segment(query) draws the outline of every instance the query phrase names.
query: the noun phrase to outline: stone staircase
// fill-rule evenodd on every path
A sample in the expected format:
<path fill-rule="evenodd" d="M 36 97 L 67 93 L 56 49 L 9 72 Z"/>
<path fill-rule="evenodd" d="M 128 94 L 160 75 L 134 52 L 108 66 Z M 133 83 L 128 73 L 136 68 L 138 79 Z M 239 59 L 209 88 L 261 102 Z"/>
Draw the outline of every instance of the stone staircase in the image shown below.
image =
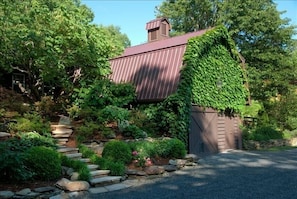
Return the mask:
<path fill-rule="evenodd" d="M 86 163 L 90 171 L 91 177 L 89 181 L 90 185 L 93 187 L 102 187 L 110 185 L 114 185 L 121 182 L 123 180 L 123 176 L 109 176 L 110 171 L 108 170 L 100 170 L 99 166 L 91 163 L 89 158 L 82 158 L 82 153 L 79 152 L 79 148 L 71 147 L 67 147 L 67 143 L 69 140 L 69 138 L 73 132 L 73 130 L 71 126 L 65 125 L 61 125 L 57 124 L 59 125 L 51 125 L 52 133 L 52 137 L 56 139 L 57 141 L 58 148 L 58 152 L 62 153 L 68 157 L 69 158 L 82 161 L 82 162 Z"/>

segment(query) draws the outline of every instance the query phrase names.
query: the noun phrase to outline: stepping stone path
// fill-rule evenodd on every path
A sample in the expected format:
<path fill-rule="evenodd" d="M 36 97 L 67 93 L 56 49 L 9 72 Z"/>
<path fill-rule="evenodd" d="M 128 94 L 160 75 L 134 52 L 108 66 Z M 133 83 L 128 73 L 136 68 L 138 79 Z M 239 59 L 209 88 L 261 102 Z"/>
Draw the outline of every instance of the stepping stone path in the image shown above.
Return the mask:
<path fill-rule="evenodd" d="M 73 131 L 71 126 L 64 124 L 58 124 L 56 125 L 51 125 L 52 133 L 52 137 L 56 139 L 57 141 L 58 148 L 58 152 L 62 153 L 68 157 L 69 158 L 79 160 L 87 164 L 88 167 L 90 171 L 91 177 L 89 181 L 90 185 L 93 187 L 102 187 L 114 185 L 114 187 L 124 187 L 122 186 L 117 186 L 114 184 L 118 184 L 125 179 L 121 176 L 109 176 L 110 170 L 100 170 L 99 166 L 94 164 L 90 163 L 90 159 L 82 157 L 82 153 L 80 153 L 78 148 L 75 148 L 67 147 L 67 143 Z M 72 172 L 73 176 L 70 178 L 74 180 L 78 177 L 77 173 L 73 172 Z M 125 188 L 127 187 L 126 185 Z"/>

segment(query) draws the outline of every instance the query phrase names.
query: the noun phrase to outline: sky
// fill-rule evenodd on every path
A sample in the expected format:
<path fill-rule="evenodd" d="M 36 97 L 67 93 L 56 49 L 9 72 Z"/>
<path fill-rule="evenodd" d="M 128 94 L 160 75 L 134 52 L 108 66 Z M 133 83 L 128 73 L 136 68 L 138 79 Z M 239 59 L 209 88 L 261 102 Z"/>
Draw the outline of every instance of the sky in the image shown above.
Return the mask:
<path fill-rule="evenodd" d="M 132 46 L 141 44 L 147 42 L 147 33 L 145 29 L 146 23 L 156 18 L 155 13 L 155 7 L 161 4 L 163 0 L 81 0 L 82 4 L 86 4 L 93 12 L 95 16 L 93 23 L 97 24 L 101 24 L 105 26 L 112 25 L 120 27 L 121 32 L 126 34 L 130 40 Z M 287 12 L 280 17 L 286 17 L 291 19 L 291 24 L 297 25 L 297 0 L 273 0 L 277 5 L 277 9 L 280 11 L 285 11 Z M 297 38 L 297 34 L 296 36 L 293 38 Z"/>

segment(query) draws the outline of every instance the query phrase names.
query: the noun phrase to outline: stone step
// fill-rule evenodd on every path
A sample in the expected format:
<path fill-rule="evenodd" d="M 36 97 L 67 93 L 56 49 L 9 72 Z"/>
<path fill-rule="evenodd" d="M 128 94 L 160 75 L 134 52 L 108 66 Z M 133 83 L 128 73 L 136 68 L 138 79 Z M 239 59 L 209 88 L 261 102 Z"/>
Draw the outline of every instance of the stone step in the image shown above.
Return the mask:
<path fill-rule="evenodd" d="M 106 176 L 102 177 L 96 178 L 90 180 L 90 184 L 93 186 L 100 186 L 116 183 L 120 182 L 122 178 L 121 176 Z"/>
<path fill-rule="evenodd" d="M 63 153 L 78 153 L 79 149 L 77 148 L 73 148 L 64 147 L 57 149 L 58 152 Z"/>
<path fill-rule="evenodd" d="M 57 140 L 59 142 L 66 142 L 70 139 L 66 138 L 56 138 L 58 139 L 54 139 Z"/>
<path fill-rule="evenodd" d="M 70 134 L 53 134 L 52 137 L 55 138 L 68 138 L 72 135 Z"/>
<path fill-rule="evenodd" d="M 59 141 L 61 142 L 57 142 L 57 146 L 62 147 L 60 146 L 64 146 L 68 143 L 65 141 Z"/>
<path fill-rule="evenodd" d="M 62 128 L 71 129 L 72 127 L 73 126 L 59 124 L 52 124 L 51 127 L 53 129 L 64 129 Z"/>
<path fill-rule="evenodd" d="M 92 171 L 93 171 L 99 168 L 99 166 L 94 164 L 89 164 L 87 165 L 89 170 Z"/>
<path fill-rule="evenodd" d="M 82 153 L 70 153 L 68 154 L 64 154 L 69 158 L 78 159 L 82 157 Z"/>
<path fill-rule="evenodd" d="M 91 176 L 93 179 L 100 176 L 108 175 L 110 172 L 110 170 L 93 170 L 95 171 L 90 171 Z"/>
<path fill-rule="evenodd" d="M 6 138 L 11 137 L 11 134 L 6 132 L 0 132 L 0 138 Z"/>
<path fill-rule="evenodd" d="M 55 129 L 57 130 L 53 130 L 52 133 L 52 134 L 56 135 L 60 134 L 58 135 L 63 134 L 70 134 L 71 135 L 73 131 L 72 129 Z"/>
<path fill-rule="evenodd" d="M 91 160 L 88 158 L 80 158 L 79 160 L 82 162 L 86 163 L 90 163 Z"/>

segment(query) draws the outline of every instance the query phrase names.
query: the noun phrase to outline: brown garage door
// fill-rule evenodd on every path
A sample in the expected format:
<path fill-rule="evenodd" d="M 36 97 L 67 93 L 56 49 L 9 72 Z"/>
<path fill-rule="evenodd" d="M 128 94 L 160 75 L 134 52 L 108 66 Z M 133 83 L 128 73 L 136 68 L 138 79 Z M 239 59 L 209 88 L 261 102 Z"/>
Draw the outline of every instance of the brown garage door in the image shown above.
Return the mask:
<path fill-rule="evenodd" d="M 219 115 L 217 111 L 213 109 L 204 109 L 198 106 L 193 106 L 192 105 L 189 137 L 189 152 L 194 154 L 201 155 L 206 155 L 221 152 L 227 149 L 232 149 L 241 148 L 241 132 L 239 128 L 239 124 L 240 120 L 238 117 L 230 117 L 222 115 Z"/>

